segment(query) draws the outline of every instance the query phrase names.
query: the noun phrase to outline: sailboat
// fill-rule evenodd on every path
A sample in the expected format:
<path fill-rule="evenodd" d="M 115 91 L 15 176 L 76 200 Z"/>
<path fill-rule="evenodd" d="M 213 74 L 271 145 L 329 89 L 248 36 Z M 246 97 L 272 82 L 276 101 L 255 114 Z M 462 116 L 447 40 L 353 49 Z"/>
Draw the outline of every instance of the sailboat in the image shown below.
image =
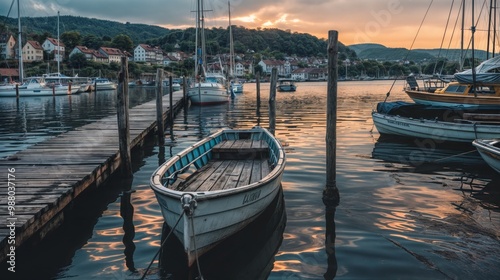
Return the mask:
<path fill-rule="evenodd" d="M 234 93 L 243 93 L 243 85 L 236 76 L 235 65 L 235 60 L 234 45 L 232 29 L 231 18 L 231 14 L 230 1 L 228 1 L 229 19 L 229 23 L 230 45 L 230 61 L 229 76 L 231 79 L 230 90 Z"/>
<path fill-rule="evenodd" d="M 18 36 L 19 70 L 19 80 L 23 82 L 21 84 L 5 86 L 0 89 L 0 97 L 11 97 L 38 96 L 63 95 L 74 93 L 78 91 L 78 87 L 71 89 L 67 86 L 56 85 L 48 86 L 43 76 L 41 77 L 31 77 L 24 80 L 23 60 L 22 47 L 21 27 L 20 4 L 20 0 L 17 1 L 18 17 Z"/>
<path fill-rule="evenodd" d="M 471 69 L 459 72 L 454 74 L 454 81 L 444 81 L 443 86 L 432 86 L 428 83 L 420 86 L 412 75 L 407 78 L 407 85 L 404 90 L 410 98 L 415 102 L 421 104 L 444 106 L 462 106 L 467 108 L 482 109 L 500 109 L 500 73 L 500 58 L 494 57 L 485 61 L 476 67 L 472 66 Z M 473 25 L 471 29 L 472 33 L 471 41 L 472 45 L 472 61 L 474 61 L 474 34 L 476 27 Z M 472 13 L 474 16 L 474 1 L 472 1 Z M 497 16 L 492 12 L 489 18 Z M 492 11 L 496 10 L 492 6 Z M 462 7 L 465 2 L 463 0 Z M 494 18 L 492 22 L 496 22 Z M 493 34 L 497 33 L 493 30 Z"/>
<path fill-rule="evenodd" d="M 208 105 L 225 103 L 229 101 L 229 96 L 225 84 L 225 76 L 215 73 L 207 73 L 206 60 L 205 44 L 204 21 L 203 0 L 197 0 L 196 31 L 195 66 L 195 77 L 196 81 L 193 86 L 193 87 L 188 90 L 188 97 L 193 105 Z"/>

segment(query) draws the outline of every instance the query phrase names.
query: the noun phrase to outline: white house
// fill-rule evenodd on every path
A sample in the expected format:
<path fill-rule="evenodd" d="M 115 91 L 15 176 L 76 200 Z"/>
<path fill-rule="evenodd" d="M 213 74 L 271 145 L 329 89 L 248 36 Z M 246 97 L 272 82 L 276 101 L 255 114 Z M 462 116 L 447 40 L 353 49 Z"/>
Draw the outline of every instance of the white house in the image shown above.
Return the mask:
<path fill-rule="evenodd" d="M 139 44 L 134 50 L 134 61 L 140 62 L 144 62 L 152 64 L 162 64 L 164 63 L 163 52 L 159 47 L 153 47 L 149 45 L 145 44 Z"/>
<path fill-rule="evenodd" d="M 47 38 L 42 45 L 42 49 L 43 48 L 45 52 L 54 54 L 54 61 L 57 61 L 62 62 L 65 56 L 65 45 L 59 40 L 52 38 Z"/>
<path fill-rule="evenodd" d="M 103 54 L 96 50 L 88 48 L 85 46 L 77 46 L 70 52 L 69 57 L 73 56 L 75 54 L 80 53 L 84 54 L 87 60 L 89 60 L 104 63 L 108 63 L 108 58 Z"/>
<path fill-rule="evenodd" d="M 289 62 L 288 61 L 274 60 L 261 60 L 258 64 L 262 66 L 263 71 L 267 74 L 271 74 L 272 68 L 277 68 L 278 77 L 279 76 L 286 76 L 290 75 L 291 71 L 291 67 Z"/>
<path fill-rule="evenodd" d="M 16 41 L 12 35 L 10 34 L 1 34 L 0 37 L 0 59 L 14 59 L 16 54 L 15 49 Z"/>

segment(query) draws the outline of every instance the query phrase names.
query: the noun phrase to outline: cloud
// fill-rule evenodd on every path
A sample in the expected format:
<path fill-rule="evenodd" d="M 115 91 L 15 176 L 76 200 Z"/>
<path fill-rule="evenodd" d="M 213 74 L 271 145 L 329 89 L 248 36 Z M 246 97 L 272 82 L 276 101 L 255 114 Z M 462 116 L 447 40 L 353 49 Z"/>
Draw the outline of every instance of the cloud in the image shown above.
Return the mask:
<path fill-rule="evenodd" d="M 393 47 L 409 47 L 413 40 L 426 13 L 430 2 L 413 0 L 288 0 L 254 0 L 250 1 L 231 0 L 231 16 L 232 24 L 253 28 L 261 27 L 268 28 L 290 29 L 292 32 L 309 33 L 317 37 L 326 38 L 329 30 L 339 30 L 339 41 L 348 44 L 371 42 L 379 43 Z M 196 0 L 144 0 L 140 1 L 120 0 L 21 0 L 21 13 L 27 16 L 36 17 L 56 16 L 58 11 L 63 15 L 70 15 L 118 21 L 156 25 L 168 28 L 183 28 L 195 26 L 195 18 Z M 450 6 L 449 1 L 433 1 L 419 35 L 416 46 L 439 47 L 440 39 L 436 38 L 436 34 L 443 34 Z M 207 26 L 228 26 L 228 0 L 206 0 L 204 7 L 206 11 Z M 0 0 L 0 11 L 5 11 L 3 15 L 7 15 L 11 0 Z M 453 17 L 450 21 L 454 23 L 458 9 L 457 3 L 453 11 Z M 10 16 L 17 16 L 17 11 L 13 11 Z"/>

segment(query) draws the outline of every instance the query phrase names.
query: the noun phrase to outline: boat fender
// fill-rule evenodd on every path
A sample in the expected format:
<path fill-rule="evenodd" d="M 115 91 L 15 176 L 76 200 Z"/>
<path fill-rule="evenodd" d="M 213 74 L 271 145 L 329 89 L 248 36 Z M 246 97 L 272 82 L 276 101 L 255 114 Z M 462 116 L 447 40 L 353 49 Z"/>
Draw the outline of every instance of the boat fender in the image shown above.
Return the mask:
<path fill-rule="evenodd" d="M 197 202 L 192 194 L 188 193 L 181 195 L 181 204 L 183 209 L 187 216 L 191 217 L 193 215 L 194 211 L 194 210 L 197 206 Z"/>

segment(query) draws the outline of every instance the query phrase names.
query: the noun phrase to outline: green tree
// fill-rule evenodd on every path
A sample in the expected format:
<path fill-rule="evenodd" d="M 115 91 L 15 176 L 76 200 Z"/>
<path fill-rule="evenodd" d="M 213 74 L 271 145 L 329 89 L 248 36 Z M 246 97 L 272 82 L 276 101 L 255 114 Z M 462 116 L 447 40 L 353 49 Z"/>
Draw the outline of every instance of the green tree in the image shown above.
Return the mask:
<path fill-rule="evenodd" d="M 134 47 L 131 38 L 127 35 L 121 34 L 114 37 L 111 42 L 111 46 L 118 49 L 123 50 L 130 52 L 132 52 Z"/>
<path fill-rule="evenodd" d="M 82 39 L 82 45 L 87 47 L 93 49 L 97 50 L 102 44 L 102 40 L 98 37 L 92 34 L 87 34 L 89 35 L 85 35 Z"/>
<path fill-rule="evenodd" d="M 66 49 L 71 50 L 75 47 L 81 44 L 81 36 L 79 32 L 74 31 L 70 31 L 68 32 L 64 32 L 64 33 L 60 35 L 60 40 L 65 44 L 66 48 Z"/>
<path fill-rule="evenodd" d="M 87 60 L 85 55 L 82 53 L 74 53 L 69 59 L 69 63 L 71 67 L 79 69 L 83 67 L 87 64 Z"/>

